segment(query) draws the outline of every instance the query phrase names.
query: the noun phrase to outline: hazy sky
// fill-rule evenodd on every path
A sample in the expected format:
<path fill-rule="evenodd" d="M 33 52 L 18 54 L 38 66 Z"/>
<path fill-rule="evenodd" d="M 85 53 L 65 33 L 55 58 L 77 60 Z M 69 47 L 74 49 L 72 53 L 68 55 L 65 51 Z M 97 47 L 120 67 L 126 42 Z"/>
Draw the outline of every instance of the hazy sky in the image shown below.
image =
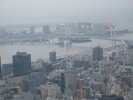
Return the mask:
<path fill-rule="evenodd" d="M 127 26 L 133 27 L 133 0 L 0 0 L 0 23 L 1 25 L 6 24 L 23 24 L 42 23 L 53 23 L 60 22 L 58 23 L 69 22 L 78 22 L 82 21 L 95 22 L 111 22 L 118 25 L 124 26 L 128 25 Z"/>

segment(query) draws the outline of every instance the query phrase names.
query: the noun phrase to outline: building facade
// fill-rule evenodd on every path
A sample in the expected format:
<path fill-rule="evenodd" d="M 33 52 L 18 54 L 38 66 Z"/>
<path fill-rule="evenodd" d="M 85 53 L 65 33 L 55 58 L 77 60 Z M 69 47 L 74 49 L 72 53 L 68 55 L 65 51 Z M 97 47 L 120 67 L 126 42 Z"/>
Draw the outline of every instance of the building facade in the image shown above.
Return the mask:
<path fill-rule="evenodd" d="M 52 62 L 56 62 L 56 52 L 54 51 L 49 53 L 50 61 Z"/>
<path fill-rule="evenodd" d="M 43 29 L 43 33 L 50 33 L 50 26 L 46 25 L 45 25 L 41 28 Z"/>
<path fill-rule="evenodd" d="M 98 46 L 98 47 L 93 48 L 93 61 L 99 61 L 103 60 L 103 48 L 102 48 Z"/>
<path fill-rule="evenodd" d="M 0 57 L 0 79 L 2 79 L 2 73 L 1 62 L 1 55 Z"/>
<path fill-rule="evenodd" d="M 27 52 L 17 52 L 17 54 L 12 57 L 13 61 L 13 72 L 14 76 L 22 76 L 27 75 L 31 73 L 31 55 L 26 53 Z"/>

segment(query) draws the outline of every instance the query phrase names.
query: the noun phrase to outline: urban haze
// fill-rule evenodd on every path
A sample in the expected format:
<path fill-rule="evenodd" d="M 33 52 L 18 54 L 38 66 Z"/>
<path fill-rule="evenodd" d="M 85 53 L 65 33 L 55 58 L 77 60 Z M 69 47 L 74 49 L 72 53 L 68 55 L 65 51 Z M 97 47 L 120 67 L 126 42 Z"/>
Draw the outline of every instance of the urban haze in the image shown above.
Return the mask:
<path fill-rule="evenodd" d="M 0 100 L 133 100 L 133 9 L 133 0 L 0 0 Z"/>

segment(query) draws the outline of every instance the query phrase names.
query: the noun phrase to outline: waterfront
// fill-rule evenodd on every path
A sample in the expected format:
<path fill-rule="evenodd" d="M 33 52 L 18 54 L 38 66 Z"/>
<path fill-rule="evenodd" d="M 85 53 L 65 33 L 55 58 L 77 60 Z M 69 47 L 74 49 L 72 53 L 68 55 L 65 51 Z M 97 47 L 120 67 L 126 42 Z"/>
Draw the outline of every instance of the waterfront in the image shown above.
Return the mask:
<path fill-rule="evenodd" d="M 31 55 L 32 61 L 36 61 L 39 58 L 48 59 L 49 55 L 50 50 L 51 51 L 55 51 L 57 52 L 57 56 L 65 55 L 66 53 L 66 49 L 65 47 L 61 47 L 57 45 L 43 44 L 33 44 L 17 45 L 13 44 L 15 45 L 0 45 L 0 52 L 1 60 L 3 61 L 0 61 L 4 64 L 5 63 L 11 63 L 12 61 L 12 55 L 16 54 L 17 51 L 30 53 Z M 109 40 L 93 39 L 92 38 L 92 42 L 78 43 L 73 43 L 71 47 L 71 51 L 69 48 L 69 52 L 72 53 L 82 51 L 90 48 L 90 52 L 91 50 L 91 48 L 100 45 L 98 46 L 105 47 L 103 48 L 109 47 L 111 46 L 111 42 Z"/>
<path fill-rule="evenodd" d="M 0 55 L 2 59 L 2 63 L 4 64 L 5 63 L 11 63 L 12 61 L 12 55 L 16 54 L 17 51 L 30 53 L 32 58 L 32 61 L 36 61 L 39 58 L 48 59 L 49 55 L 50 50 L 51 51 L 55 51 L 57 52 L 57 56 L 61 56 L 66 54 L 66 49 L 67 48 L 56 45 L 48 44 L 27 44 L 19 45 L 15 44 L 13 45 L 0 45 Z M 110 40 L 96 39 L 92 39 L 91 38 L 92 42 L 78 43 L 73 43 L 71 46 L 71 51 L 69 48 L 69 53 L 73 53 L 82 51 L 87 49 L 88 51 L 89 49 L 91 53 L 91 48 L 96 46 L 100 46 L 104 48 L 107 48 L 111 46 L 111 42 Z M 133 37 L 133 33 L 132 33 L 119 37 L 116 38 L 119 39 L 123 39 L 127 40 L 132 38 Z"/>

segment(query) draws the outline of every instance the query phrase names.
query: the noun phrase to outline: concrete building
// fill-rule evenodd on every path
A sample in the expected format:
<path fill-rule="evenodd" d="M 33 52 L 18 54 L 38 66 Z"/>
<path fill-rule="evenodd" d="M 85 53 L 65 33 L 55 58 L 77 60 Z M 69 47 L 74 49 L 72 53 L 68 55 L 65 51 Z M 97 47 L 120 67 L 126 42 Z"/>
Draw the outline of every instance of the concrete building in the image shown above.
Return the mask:
<path fill-rule="evenodd" d="M 100 61 L 98 64 L 100 67 L 101 68 L 106 72 L 103 73 L 107 75 L 113 73 L 114 67 L 113 69 L 114 64 L 113 61 L 109 60 L 110 61 Z"/>
<path fill-rule="evenodd" d="M 90 30 L 89 31 L 90 34 L 99 34 L 97 35 L 105 34 L 107 32 L 107 28 L 105 24 L 93 24 Z"/>
<path fill-rule="evenodd" d="M 56 62 L 56 52 L 54 51 L 49 53 L 50 61 L 52 62 Z"/>
<path fill-rule="evenodd" d="M 121 76 L 121 80 L 123 85 L 126 85 L 130 87 L 131 89 L 133 86 L 133 75 L 123 75 L 125 76 Z"/>
<path fill-rule="evenodd" d="M 33 74 L 32 72 L 30 76 L 31 78 L 32 79 L 33 79 L 35 83 L 36 86 L 44 85 L 45 82 L 44 77 L 44 73 L 40 72 L 33 72 Z"/>
<path fill-rule="evenodd" d="M 68 89 L 72 90 L 76 88 L 75 81 L 75 73 L 71 71 L 66 72 L 64 73 L 65 75 L 65 89 L 68 90 Z"/>
<path fill-rule="evenodd" d="M 2 72 L 1 61 L 1 55 L 0 57 L 0 79 L 2 79 Z"/>
<path fill-rule="evenodd" d="M 56 100 L 56 98 L 59 98 L 61 93 L 60 91 L 60 87 L 56 84 L 48 83 L 46 85 L 42 85 L 38 88 L 40 89 L 42 98 L 46 98 L 45 99 L 49 97 L 55 98 L 53 99 Z"/>
<path fill-rule="evenodd" d="M 73 61 L 73 65 L 75 68 L 82 67 L 86 68 L 90 67 L 90 62 L 89 61 L 81 60 L 75 60 Z"/>
<path fill-rule="evenodd" d="M 31 55 L 25 52 L 17 52 L 16 55 L 15 55 L 11 58 L 13 58 L 13 70 L 14 76 L 22 76 L 27 75 L 31 73 Z"/>
<path fill-rule="evenodd" d="M 64 93 L 65 93 L 65 77 L 64 73 L 61 73 L 61 83 L 60 81 L 61 88 L 61 92 Z"/>
<path fill-rule="evenodd" d="M 22 81 L 23 77 L 10 77 L 6 79 L 6 83 L 10 86 L 21 86 Z"/>
<path fill-rule="evenodd" d="M 124 55 L 123 59 L 123 63 L 126 65 L 131 66 L 133 66 L 133 50 L 128 51 L 130 50 L 128 50 Z"/>
<path fill-rule="evenodd" d="M 90 96 L 91 98 L 90 93 L 90 89 L 88 87 L 84 87 L 77 90 L 77 99 L 80 100 L 89 100 Z"/>
<path fill-rule="evenodd" d="M 104 95 L 100 98 L 98 99 L 101 100 L 124 100 L 124 97 L 120 96 L 112 95 Z"/>
<path fill-rule="evenodd" d="M 44 74 L 41 72 L 35 72 L 31 73 L 31 75 L 25 76 L 23 76 L 22 81 L 22 90 L 26 92 L 30 91 L 31 93 L 35 93 L 36 87 L 39 87 L 40 85 L 44 85 L 44 80 L 45 82 L 44 78 Z"/>
<path fill-rule="evenodd" d="M 34 78 L 33 80 L 30 76 L 25 76 L 24 78 L 23 76 L 22 83 L 22 89 L 24 92 L 28 92 L 35 93 L 35 89 L 36 89 Z"/>
<path fill-rule="evenodd" d="M 45 74 L 49 74 L 52 70 L 53 69 L 52 64 L 53 63 L 45 62 L 41 65 L 43 66 L 43 71 Z"/>
<path fill-rule="evenodd" d="M 21 91 L 20 87 L 9 87 L 11 88 L 6 88 L 8 89 L 3 90 L 2 95 L 0 93 L 0 100 L 30 100 L 36 100 L 36 99 L 34 99 L 34 98 L 33 94 L 24 92 Z M 41 99 L 37 99 L 38 100 L 39 100 Z"/>
<path fill-rule="evenodd" d="M 2 73 L 3 77 L 6 76 L 11 75 L 13 72 L 13 64 L 11 63 L 7 64 L 2 64 Z"/>
<path fill-rule="evenodd" d="M 45 25 L 41 28 L 43 28 L 43 33 L 50 33 L 50 26 L 49 25 Z"/>
<path fill-rule="evenodd" d="M 81 78 L 76 78 L 75 81 L 76 88 L 80 89 L 81 88 L 84 86 L 85 86 L 85 80 Z"/>
<path fill-rule="evenodd" d="M 93 61 L 99 61 L 103 60 L 103 48 L 102 48 L 98 46 L 98 47 L 93 48 Z"/>

